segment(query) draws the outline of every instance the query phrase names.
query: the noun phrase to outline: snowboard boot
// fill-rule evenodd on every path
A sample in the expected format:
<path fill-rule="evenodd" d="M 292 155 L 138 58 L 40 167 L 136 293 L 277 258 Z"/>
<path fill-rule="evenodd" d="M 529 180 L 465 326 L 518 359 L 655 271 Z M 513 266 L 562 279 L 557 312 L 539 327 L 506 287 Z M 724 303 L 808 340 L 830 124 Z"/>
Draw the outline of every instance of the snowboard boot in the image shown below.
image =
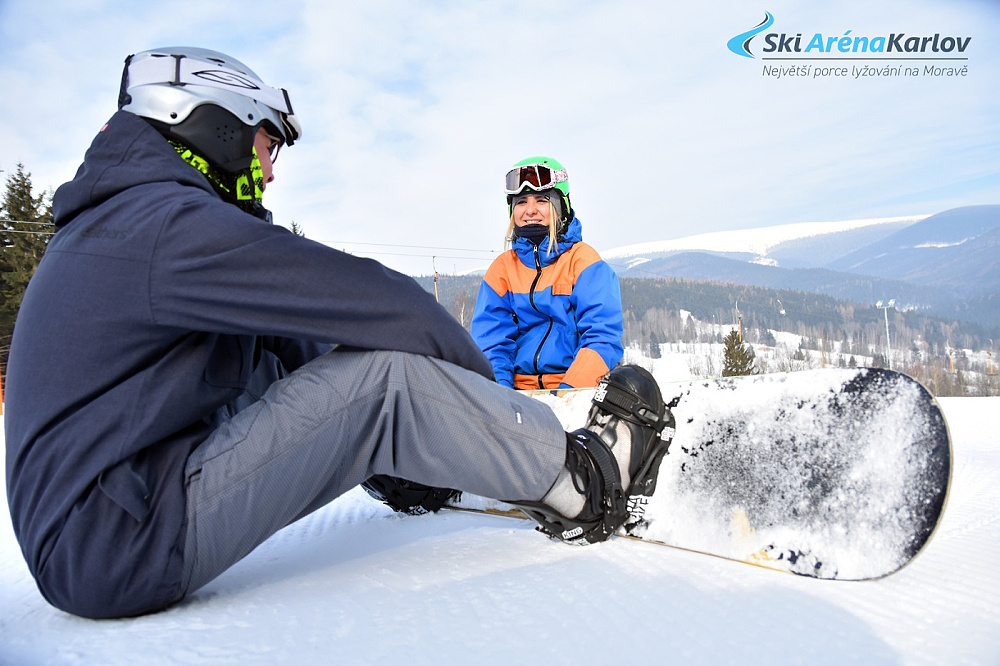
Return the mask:
<path fill-rule="evenodd" d="M 586 427 L 567 434 L 566 467 L 542 502 L 517 503 L 518 507 L 538 523 L 540 532 L 567 542 L 584 544 L 605 541 L 628 520 L 627 500 L 632 495 L 651 495 L 655 489 L 657 472 L 669 445 L 659 437 L 668 422 L 668 412 L 655 379 L 642 367 L 628 365 L 615 367 L 597 386 Z"/>
<path fill-rule="evenodd" d="M 366 492 L 375 499 L 384 503 L 396 511 L 410 515 L 420 515 L 431 512 L 437 512 L 449 499 L 460 494 L 455 490 L 427 486 L 396 477 L 385 475 L 374 475 L 362 484 Z"/>

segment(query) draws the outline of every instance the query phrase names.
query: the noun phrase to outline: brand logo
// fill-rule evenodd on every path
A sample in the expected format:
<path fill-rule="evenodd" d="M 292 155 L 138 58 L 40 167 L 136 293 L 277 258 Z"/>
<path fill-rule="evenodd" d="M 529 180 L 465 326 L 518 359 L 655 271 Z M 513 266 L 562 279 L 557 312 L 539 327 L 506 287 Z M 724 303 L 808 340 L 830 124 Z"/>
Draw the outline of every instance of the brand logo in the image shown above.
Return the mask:
<path fill-rule="evenodd" d="M 194 76 L 220 84 L 232 87 L 253 90 L 260 90 L 259 84 L 253 80 L 238 73 L 226 70 L 201 70 L 203 71 L 192 72 Z"/>
<path fill-rule="evenodd" d="M 738 55 L 749 58 L 755 58 L 749 49 L 750 43 L 754 37 L 771 26 L 774 22 L 774 18 L 769 12 L 765 12 L 765 17 L 763 21 L 751 30 L 737 35 L 730 39 L 727 44 L 729 50 Z"/>
<path fill-rule="evenodd" d="M 764 47 L 760 50 L 764 54 L 778 54 L 761 59 L 810 60 L 830 59 L 849 60 L 893 59 L 904 60 L 968 60 L 963 55 L 970 45 L 971 37 L 934 34 L 913 35 L 903 32 L 869 35 L 855 33 L 850 29 L 842 33 L 835 34 L 796 32 L 770 32 L 764 35 Z M 750 50 L 752 40 L 774 24 L 774 17 L 766 11 L 764 20 L 753 29 L 735 36 L 727 42 L 728 49 L 736 55 L 749 58 L 757 58 Z"/>

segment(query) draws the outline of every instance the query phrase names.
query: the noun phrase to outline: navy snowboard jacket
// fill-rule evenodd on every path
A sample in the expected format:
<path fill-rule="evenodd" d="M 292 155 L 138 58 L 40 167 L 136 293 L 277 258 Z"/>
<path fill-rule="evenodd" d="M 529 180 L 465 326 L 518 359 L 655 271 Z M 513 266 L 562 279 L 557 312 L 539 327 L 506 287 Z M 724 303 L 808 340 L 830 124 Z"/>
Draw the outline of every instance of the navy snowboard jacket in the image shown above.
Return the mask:
<path fill-rule="evenodd" d="M 6 380 L 6 483 L 13 526 L 28 565 L 43 595 L 55 606 L 86 617 L 134 615 L 168 605 L 183 595 L 181 576 L 185 523 L 184 467 L 189 453 L 210 435 L 209 416 L 242 393 L 263 349 L 273 352 L 290 372 L 337 344 L 357 348 L 398 350 L 440 358 L 492 378 L 491 366 L 459 323 L 413 280 L 372 261 L 342 253 L 255 218 L 220 198 L 202 175 L 180 159 L 174 148 L 142 118 L 118 111 L 96 137 L 74 179 L 57 190 L 52 208 L 58 229 L 26 291 L 16 323 Z"/>

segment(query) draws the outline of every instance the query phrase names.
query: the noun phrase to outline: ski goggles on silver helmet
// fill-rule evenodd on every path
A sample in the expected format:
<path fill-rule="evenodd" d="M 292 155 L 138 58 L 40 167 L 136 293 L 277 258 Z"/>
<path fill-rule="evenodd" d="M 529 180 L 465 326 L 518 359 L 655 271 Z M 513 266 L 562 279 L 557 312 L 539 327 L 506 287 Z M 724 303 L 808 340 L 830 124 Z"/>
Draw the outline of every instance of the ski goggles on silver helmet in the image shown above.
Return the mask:
<path fill-rule="evenodd" d="M 179 125 L 201 104 L 214 104 L 230 112 L 244 124 L 253 126 L 264 120 L 268 121 L 279 134 L 283 144 L 291 145 L 301 137 L 302 130 L 298 118 L 294 115 L 287 91 L 264 84 L 256 74 L 236 59 L 214 51 L 191 47 L 169 47 L 140 53 L 127 58 L 119 100 L 119 108 L 170 125 Z"/>
<path fill-rule="evenodd" d="M 505 194 L 512 195 L 520 193 L 526 188 L 530 187 L 535 190 L 542 190 L 554 188 L 557 184 L 568 180 L 568 175 L 565 169 L 554 170 L 543 164 L 516 166 L 506 174 Z"/>

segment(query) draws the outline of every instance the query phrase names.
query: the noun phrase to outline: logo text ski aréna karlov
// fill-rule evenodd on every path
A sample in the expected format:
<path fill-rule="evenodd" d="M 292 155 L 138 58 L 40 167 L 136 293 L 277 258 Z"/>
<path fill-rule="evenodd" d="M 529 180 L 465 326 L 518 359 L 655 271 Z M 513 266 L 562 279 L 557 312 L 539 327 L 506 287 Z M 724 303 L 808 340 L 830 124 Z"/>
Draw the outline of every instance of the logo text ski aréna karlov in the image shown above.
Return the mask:
<path fill-rule="evenodd" d="M 901 59 L 934 59 L 941 60 L 968 59 L 964 56 L 972 37 L 935 34 L 929 35 L 911 35 L 904 32 L 894 32 L 878 35 L 855 34 L 851 29 L 841 34 L 829 35 L 819 32 L 810 35 L 806 33 L 768 32 L 763 38 L 763 48 L 759 50 L 765 54 L 780 54 L 780 57 L 762 57 L 762 59 L 833 59 L 838 56 L 848 56 L 840 59 L 870 59 L 869 54 L 884 58 L 898 54 Z M 731 38 L 727 44 L 730 51 L 737 55 L 749 58 L 755 58 L 750 46 L 755 37 L 774 25 L 774 16 L 766 11 L 764 20 L 754 28 Z"/>

